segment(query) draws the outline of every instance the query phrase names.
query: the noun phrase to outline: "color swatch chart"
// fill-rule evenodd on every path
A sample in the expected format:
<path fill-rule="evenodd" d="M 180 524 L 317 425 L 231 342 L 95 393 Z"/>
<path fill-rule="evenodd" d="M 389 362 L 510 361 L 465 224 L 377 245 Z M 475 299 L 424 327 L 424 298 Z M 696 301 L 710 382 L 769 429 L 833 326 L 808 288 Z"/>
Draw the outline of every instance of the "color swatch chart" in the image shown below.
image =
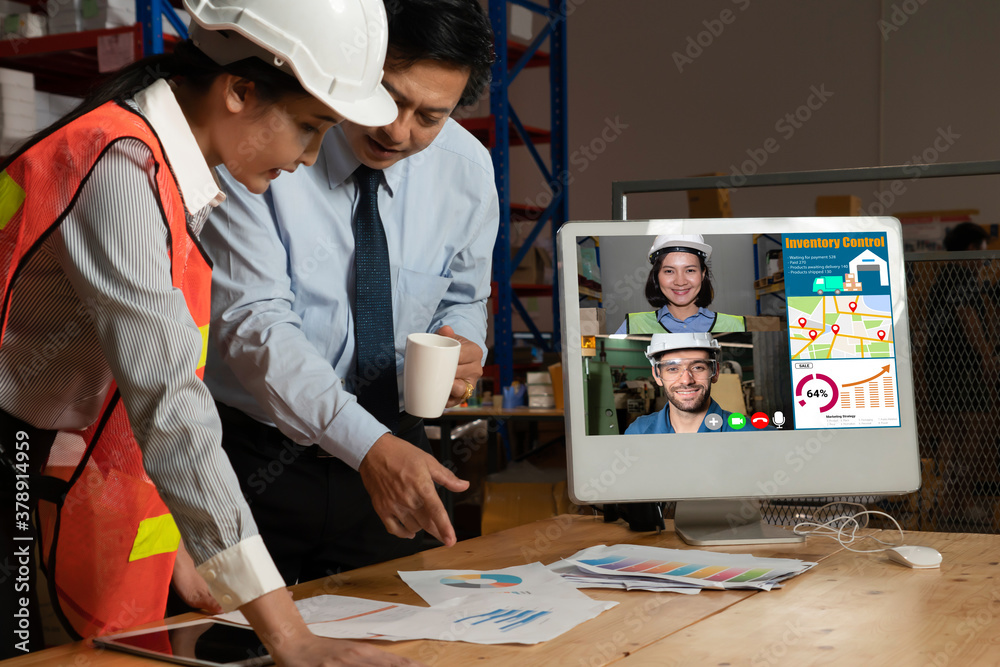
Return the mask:
<path fill-rule="evenodd" d="M 647 560 L 615 556 L 611 556 L 600 559 L 582 560 L 582 564 L 589 565 L 603 570 L 617 572 L 636 572 L 644 575 L 665 574 L 681 577 L 719 582 L 744 582 L 767 578 L 769 574 L 773 572 L 772 568 L 729 567 L 724 565 L 710 565 L 703 563 L 691 563 L 680 561 Z"/>
<path fill-rule="evenodd" d="M 783 558 L 757 558 L 751 555 L 689 550 L 680 550 L 632 545 L 618 545 L 611 547 L 599 545 L 581 551 L 562 562 L 574 564 L 580 571 L 612 581 L 665 580 L 676 586 L 688 586 L 700 588 L 729 589 L 745 588 L 767 590 L 779 586 L 781 582 L 813 567 L 815 563 Z"/>

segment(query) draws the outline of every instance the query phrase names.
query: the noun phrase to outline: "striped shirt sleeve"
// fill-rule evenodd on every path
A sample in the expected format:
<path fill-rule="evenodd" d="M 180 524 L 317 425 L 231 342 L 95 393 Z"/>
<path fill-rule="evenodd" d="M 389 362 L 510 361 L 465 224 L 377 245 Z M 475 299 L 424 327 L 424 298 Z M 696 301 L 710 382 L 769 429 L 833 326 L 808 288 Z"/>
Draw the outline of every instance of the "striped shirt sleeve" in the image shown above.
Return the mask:
<path fill-rule="evenodd" d="M 143 452 L 144 466 L 174 516 L 189 551 L 203 573 L 212 573 L 209 583 L 221 604 L 230 610 L 284 584 L 266 552 L 235 475 L 220 445 L 221 425 L 208 389 L 195 374 L 203 339 L 186 306 L 182 292 L 171 285 L 167 225 L 157 203 L 152 154 L 140 141 L 120 141 L 101 159 L 81 192 L 72 212 L 53 237 L 57 258 L 81 300 L 88 304 L 99 343 L 120 390 L 134 432 Z"/>

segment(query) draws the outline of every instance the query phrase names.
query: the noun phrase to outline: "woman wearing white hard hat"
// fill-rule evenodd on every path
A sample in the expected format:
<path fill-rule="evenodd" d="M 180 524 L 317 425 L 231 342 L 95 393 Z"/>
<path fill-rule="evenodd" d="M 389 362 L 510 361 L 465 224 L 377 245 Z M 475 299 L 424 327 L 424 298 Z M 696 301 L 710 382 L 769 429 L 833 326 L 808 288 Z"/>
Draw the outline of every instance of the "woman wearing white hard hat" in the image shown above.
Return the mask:
<path fill-rule="evenodd" d="M 365 125 L 385 125 L 394 119 L 397 107 L 380 82 L 387 41 L 385 8 L 380 0 L 295 0 L 184 0 L 193 20 L 192 37 L 170 53 L 129 65 L 67 116 L 33 137 L 0 167 L 0 472 L 6 505 L 13 508 L 16 490 L 30 482 L 32 505 L 40 500 L 39 540 L 56 611 L 74 636 L 96 636 L 162 618 L 180 537 L 187 549 L 176 558 L 180 566 L 198 563 L 198 573 L 181 566 L 173 580 L 188 603 L 215 611 L 240 608 L 278 663 L 309 665 L 351 660 L 377 664 L 410 664 L 371 647 L 316 637 L 305 626 L 262 542 L 231 467 L 220 447 L 220 421 L 201 377 L 206 355 L 211 268 L 197 240 L 210 208 L 225 204 L 211 168 L 222 163 L 250 192 L 264 192 L 274 177 L 315 161 L 323 132 L 346 118 Z M 34 539 L 35 529 L 26 518 L 14 533 L 6 521 L 0 529 L 6 563 L 17 540 Z M 41 638 L 37 606 L 28 605 L 24 622 Z M 63 466 L 59 475 L 46 464 Z"/>
<path fill-rule="evenodd" d="M 747 330 L 744 317 L 715 312 L 708 309 L 714 296 L 708 264 L 713 249 L 701 235 L 664 234 L 656 237 L 648 255 L 651 267 L 645 288 L 646 299 L 656 310 L 629 314 L 616 333 L 625 334 L 682 333 L 699 332 L 741 332 Z"/>

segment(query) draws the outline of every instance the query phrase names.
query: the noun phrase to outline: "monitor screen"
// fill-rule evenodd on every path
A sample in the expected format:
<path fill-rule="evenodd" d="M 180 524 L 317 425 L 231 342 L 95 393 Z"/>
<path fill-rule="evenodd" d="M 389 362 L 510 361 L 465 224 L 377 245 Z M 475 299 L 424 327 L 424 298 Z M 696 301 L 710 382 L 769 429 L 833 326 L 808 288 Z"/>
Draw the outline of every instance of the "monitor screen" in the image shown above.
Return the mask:
<path fill-rule="evenodd" d="M 825 217 L 624 221 L 567 223 L 559 230 L 558 245 L 569 486 L 573 500 L 585 504 L 722 499 L 766 499 L 905 493 L 919 488 L 919 460 L 914 417 L 901 235 L 898 220 L 886 217 Z"/>

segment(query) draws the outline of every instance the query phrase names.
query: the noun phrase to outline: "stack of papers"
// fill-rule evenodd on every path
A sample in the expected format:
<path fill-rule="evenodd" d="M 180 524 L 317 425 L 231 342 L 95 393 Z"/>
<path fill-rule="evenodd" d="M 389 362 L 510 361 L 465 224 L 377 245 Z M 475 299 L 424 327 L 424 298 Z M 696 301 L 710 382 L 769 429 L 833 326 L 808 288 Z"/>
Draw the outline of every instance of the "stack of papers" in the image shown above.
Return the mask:
<path fill-rule="evenodd" d="M 492 571 L 445 570 L 398 573 L 423 599 L 432 604 L 430 608 L 341 596 L 326 595 L 300 600 L 296 604 L 313 633 L 319 636 L 344 639 L 376 639 L 393 641 L 428 639 L 486 644 L 514 643 L 534 644 L 554 638 L 609 609 L 618 603 L 593 600 L 538 562 L 528 565 Z M 248 624 L 239 611 L 217 617 L 234 623 Z"/>
<path fill-rule="evenodd" d="M 747 589 L 768 590 L 779 587 L 782 582 L 813 567 L 816 563 L 784 558 L 759 558 L 749 555 L 691 550 L 680 550 L 623 544 L 612 546 L 599 545 L 582 550 L 571 557 L 550 565 L 549 569 L 579 588 L 615 588 L 692 594 L 704 589 Z"/>

